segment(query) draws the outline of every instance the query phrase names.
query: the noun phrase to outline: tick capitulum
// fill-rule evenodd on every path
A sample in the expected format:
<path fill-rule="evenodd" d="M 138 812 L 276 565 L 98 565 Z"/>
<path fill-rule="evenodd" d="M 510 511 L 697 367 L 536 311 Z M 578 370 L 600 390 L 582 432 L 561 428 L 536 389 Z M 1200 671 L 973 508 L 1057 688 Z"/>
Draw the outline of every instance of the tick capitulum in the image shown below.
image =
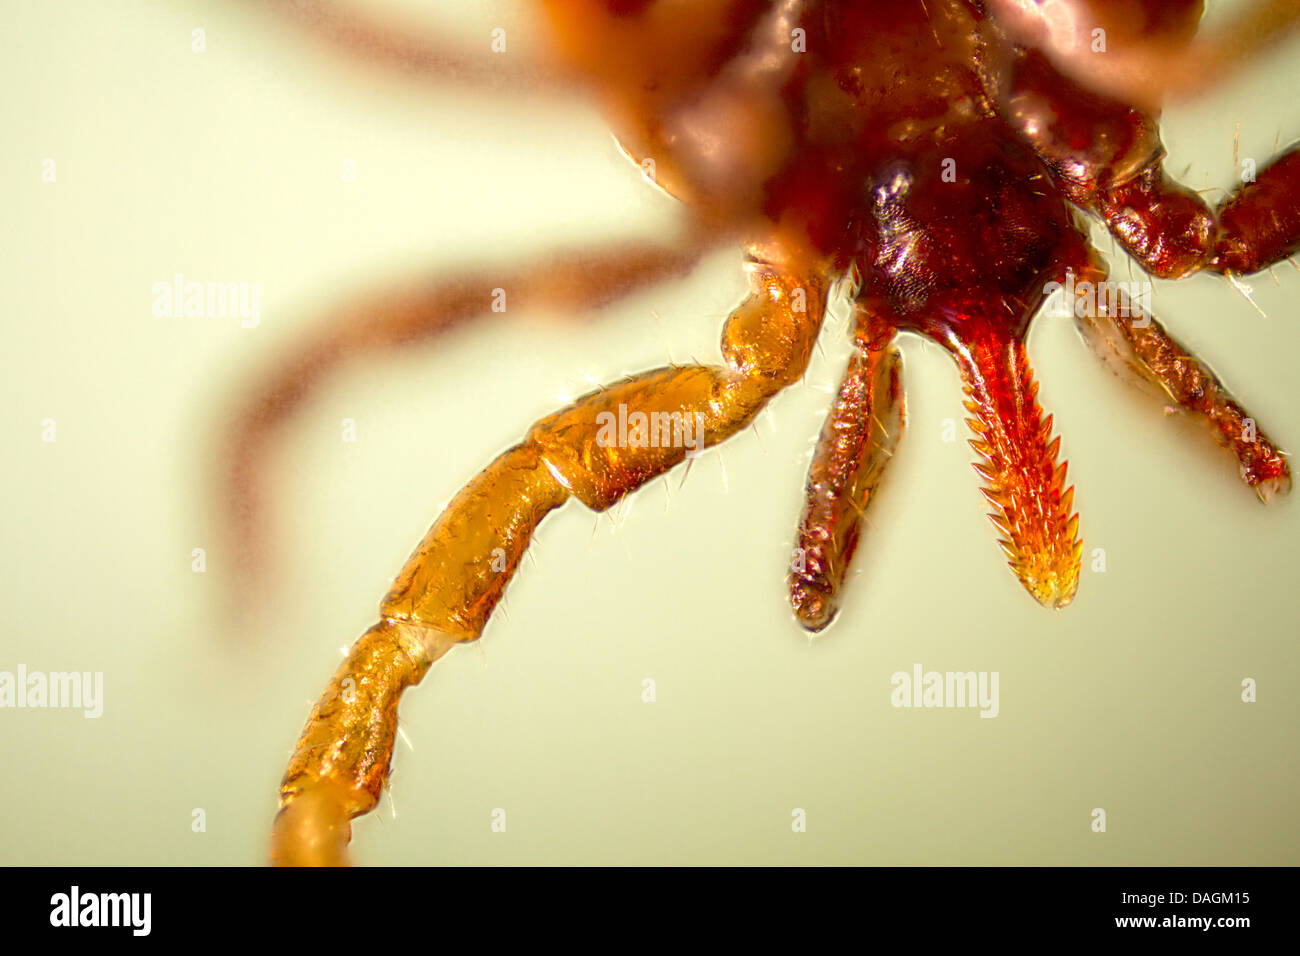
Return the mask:
<path fill-rule="evenodd" d="M 852 277 L 856 345 L 811 465 L 789 593 L 797 621 L 814 632 L 831 622 L 868 506 L 904 429 L 902 369 L 895 341 L 901 331 L 925 336 L 951 353 L 962 378 L 979 471 L 1002 549 L 1020 583 L 1043 606 L 1063 608 L 1076 594 L 1082 545 L 1051 419 L 1039 406 L 1024 343 L 1029 323 L 1053 293 L 1070 295 L 1066 310 L 1096 352 L 1205 425 L 1238 460 L 1243 481 L 1265 499 L 1291 485 L 1286 458 L 1211 373 L 1124 290 L 1108 283 L 1106 264 L 1089 243 L 1085 216 L 1095 216 L 1150 275 L 1176 279 L 1205 269 L 1231 276 L 1263 270 L 1300 249 L 1300 150 L 1289 147 L 1215 208 L 1165 174 L 1156 117 L 1160 82 L 1186 89 L 1193 54 L 1227 68 L 1298 20 L 1291 4 L 1258 0 L 1221 42 L 1196 39 L 1203 4 L 1195 0 L 542 0 L 557 62 L 541 82 L 585 90 L 601 102 L 627 152 L 683 205 L 688 226 L 675 247 L 633 245 L 561 257 L 502 278 L 467 276 L 401 292 L 350 314 L 299 353 L 248 407 L 237 428 L 230 477 L 238 537 L 252 542 L 259 462 L 275 429 L 330 366 L 356 351 L 407 343 L 489 311 L 493 289 L 505 286 L 515 306 L 586 310 L 688 269 L 708 247 L 731 240 L 744 247 L 751 292 L 724 323 L 721 366 L 672 366 L 649 371 L 592 393 L 537 423 L 466 486 L 440 516 L 381 604 L 380 621 L 357 642 L 314 708 L 283 781 L 272 858 L 285 864 L 342 862 L 352 817 L 372 810 L 388 777 L 399 696 L 450 648 L 478 639 L 543 517 L 572 498 L 598 512 L 683 461 L 695 446 L 718 444 L 745 427 L 775 394 L 804 375 L 833 285 Z M 468 54 L 403 45 L 377 29 L 307 6 L 306 22 L 352 47 L 375 50 L 455 79 L 489 71 Z M 1079 53 L 1099 38 L 1114 57 L 1110 73 Z M 602 426 L 612 414 L 637 423 L 611 441 Z M 688 439 L 678 422 L 699 422 L 701 434 Z"/>

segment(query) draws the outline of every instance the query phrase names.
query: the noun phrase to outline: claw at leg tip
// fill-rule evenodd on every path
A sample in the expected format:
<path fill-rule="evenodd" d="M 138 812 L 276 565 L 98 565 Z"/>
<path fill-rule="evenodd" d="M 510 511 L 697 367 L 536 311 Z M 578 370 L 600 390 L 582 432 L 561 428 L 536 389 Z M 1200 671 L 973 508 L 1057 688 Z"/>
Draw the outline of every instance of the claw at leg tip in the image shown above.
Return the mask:
<path fill-rule="evenodd" d="M 791 603 L 797 623 L 811 635 L 821 632 L 832 622 L 838 610 L 831 596 L 810 588 L 796 586 L 791 593 Z"/>
<path fill-rule="evenodd" d="M 1291 478 L 1288 473 L 1259 483 L 1254 485 L 1254 491 L 1261 502 L 1267 504 L 1278 498 L 1289 494 L 1291 487 Z"/>

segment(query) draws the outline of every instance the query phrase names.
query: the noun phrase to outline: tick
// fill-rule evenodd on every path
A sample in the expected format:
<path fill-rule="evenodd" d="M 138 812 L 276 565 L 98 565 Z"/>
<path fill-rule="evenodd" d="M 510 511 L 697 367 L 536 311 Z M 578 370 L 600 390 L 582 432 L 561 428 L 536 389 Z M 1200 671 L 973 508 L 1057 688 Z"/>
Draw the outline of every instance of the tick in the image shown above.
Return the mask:
<path fill-rule="evenodd" d="M 728 242 L 743 247 L 750 291 L 723 324 L 721 365 L 669 365 L 608 385 L 539 421 L 465 486 L 435 522 L 380 605 L 380 621 L 357 641 L 314 707 L 282 782 L 271 846 L 275 863 L 344 863 L 352 818 L 373 809 L 388 779 L 400 696 L 454 646 L 478 639 L 545 515 L 572 500 L 597 512 L 749 425 L 774 395 L 804 375 L 833 289 L 850 288 L 854 350 L 812 459 L 788 587 L 795 618 L 811 632 L 832 622 L 868 508 L 904 430 L 904 394 L 899 334 L 922 335 L 950 353 L 963 381 L 971 440 L 999 545 L 1015 577 L 1034 600 L 1051 609 L 1069 605 L 1078 586 L 1082 541 L 1051 416 L 1042 411 L 1024 345 L 1029 323 L 1048 306 L 1070 317 L 1099 356 L 1205 426 L 1238 462 L 1241 480 L 1263 500 L 1290 490 L 1287 456 L 1214 375 L 1150 314 L 1140 286 L 1111 282 L 1106 263 L 1089 242 L 1086 217 L 1096 217 L 1148 275 L 1172 280 L 1206 270 L 1234 278 L 1269 268 L 1300 250 L 1300 148 L 1286 148 L 1215 207 L 1166 174 L 1157 119 L 1161 101 L 1221 77 L 1298 24 L 1296 3 L 1257 0 L 1216 40 L 1199 38 L 1200 0 L 541 0 L 555 60 L 527 80 L 597 98 L 627 153 L 654 183 L 681 201 L 687 225 L 675 246 L 624 245 L 536 263 L 508 278 L 468 275 L 394 294 L 302 352 L 250 402 L 237 423 L 228 479 L 234 526 L 255 567 L 260 462 L 278 426 L 334 363 L 355 351 L 418 340 L 492 311 L 493 296 L 510 295 L 513 306 L 583 312 L 687 271 L 706 250 Z M 469 84 L 505 67 L 486 53 L 424 48 L 381 26 L 348 19 L 326 4 L 286 4 L 284 8 L 332 40 Z"/>

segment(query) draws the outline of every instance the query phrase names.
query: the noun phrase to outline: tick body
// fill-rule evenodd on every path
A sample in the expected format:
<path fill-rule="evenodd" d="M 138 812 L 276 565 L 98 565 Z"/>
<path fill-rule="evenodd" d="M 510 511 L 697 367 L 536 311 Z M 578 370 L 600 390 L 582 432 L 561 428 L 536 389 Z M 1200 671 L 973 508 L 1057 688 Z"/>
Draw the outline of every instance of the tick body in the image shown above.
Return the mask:
<path fill-rule="evenodd" d="M 1109 284 L 1107 265 L 1089 242 L 1086 217 L 1099 219 L 1128 253 L 1152 275 L 1173 279 L 1206 270 L 1233 276 L 1263 270 L 1300 250 L 1300 150 L 1286 149 L 1216 208 L 1166 175 L 1155 107 L 1118 80 L 1102 83 L 1071 52 L 1102 30 L 1132 56 L 1146 44 L 1172 75 L 1194 41 L 1201 4 L 1173 0 L 1017 3 L 967 0 L 542 0 L 556 52 L 555 82 L 597 97 L 627 153 L 686 209 L 688 225 L 676 247 L 622 246 L 525 268 L 508 281 L 465 276 L 391 299 L 310 345 L 253 401 L 239 422 L 230 479 L 237 534 L 250 539 L 260 451 L 296 403 L 332 364 L 355 351 L 416 340 L 488 311 L 493 288 L 505 286 L 517 306 L 588 310 L 689 268 L 705 249 L 729 240 L 744 246 L 750 291 L 723 325 L 721 365 L 667 366 L 600 389 L 539 421 L 467 485 L 442 513 L 380 604 L 380 621 L 358 641 L 314 708 L 282 784 L 272 857 L 282 863 L 341 863 L 353 816 L 372 810 L 388 778 L 399 697 L 453 646 L 479 638 L 544 516 L 572 500 L 597 512 L 748 425 L 774 395 L 804 375 L 833 288 L 852 286 L 854 351 L 821 434 L 809 473 L 788 590 L 796 620 L 812 632 L 832 622 L 871 500 L 901 439 L 905 418 L 900 333 L 923 335 L 950 353 L 963 380 L 972 446 L 1001 551 L 1025 591 L 1047 608 L 1069 605 L 1078 587 L 1082 540 L 1052 418 L 1040 408 L 1025 348 L 1025 332 L 1050 298 L 1062 296 L 1086 343 L 1168 404 L 1200 420 L 1237 461 L 1242 480 L 1264 500 L 1291 486 L 1285 455 L 1217 378 L 1128 293 Z M 1281 8 L 1262 2 L 1249 21 L 1279 33 L 1295 21 Z"/>

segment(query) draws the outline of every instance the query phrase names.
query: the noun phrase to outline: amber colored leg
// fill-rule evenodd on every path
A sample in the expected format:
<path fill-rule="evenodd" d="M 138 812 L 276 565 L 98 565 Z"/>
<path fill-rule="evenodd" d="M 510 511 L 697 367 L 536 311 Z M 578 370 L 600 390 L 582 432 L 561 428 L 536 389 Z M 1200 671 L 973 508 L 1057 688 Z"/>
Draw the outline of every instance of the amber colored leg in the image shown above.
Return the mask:
<path fill-rule="evenodd" d="M 977 437 L 969 443 L 985 460 L 973 466 L 987 484 L 982 493 L 995 509 L 988 515 L 1002 536 L 999 543 L 1021 583 L 1040 604 L 1056 609 L 1069 605 L 1077 589 L 1082 543 L 1077 537 L 1078 517 L 1070 514 L 1075 489 L 1064 490 L 1066 463 L 1056 464 L 1061 439 L 1050 439 L 1053 417 L 1044 415 L 1036 400 L 1038 385 L 1032 374 L 1022 336 L 1006 330 L 1005 322 L 985 319 L 977 304 L 964 309 L 960 319 L 934 335 L 956 358 L 967 399 L 964 404 L 972 417 L 965 420 Z"/>
<path fill-rule="evenodd" d="M 747 425 L 772 396 L 803 374 L 823 316 L 827 281 L 820 265 L 781 270 L 751 263 L 751 294 L 729 317 L 721 338 L 725 367 L 670 367 L 647 372 L 588 395 L 534 425 L 521 444 L 507 451 L 467 485 L 436 521 L 380 606 L 381 622 L 358 641 L 314 708 L 281 785 L 281 809 L 272 835 L 272 861 L 279 863 L 343 863 L 350 830 L 348 819 L 374 808 L 390 768 L 398 698 L 452 645 L 477 639 L 518 565 L 541 518 L 572 496 L 594 510 L 604 510 L 638 487 L 684 460 L 689 452 L 721 442 Z M 657 424 L 659 440 L 635 427 L 638 411 Z M 610 419 L 628 421 L 627 429 L 610 428 Z"/>
<path fill-rule="evenodd" d="M 1238 460 L 1242 480 L 1253 488 L 1262 502 L 1291 490 L 1290 469 L 1283 453 L 1232 396 L 1216 376 L 1119 287 L 1100 296 L 1095 290 L 1107 277 L 1099 258 L 1083 275 L 1083 279 L 1093 284 L 1084 303 L 1074 310 L 1076 325 L 1084 339 L 1103 360 L 1129 381 L 1152 391 L 1170 406 L 1188 412 L 1209 427 L 1217 442 L 1232 452 Z"/>
<path fill-rule="evenodd" d="M 569 254 L 511 271 L 488 272 L 416 284 L 369 297 L 339 310 L 273 370 L 242 404 L 222 445 L 221 495 L 225 509 L 225 532 L 239 578 L 239 593 L 245 600 L 267 585 L 271 563 L 268 554 L 271 537 L 262 498 L 267 455 L 289 421 L 319 385 L 345 361 L 432 339 L 491 311 L 496 289 L 503 290 L 510 310 L 553 308 L 570 315 L 586 313 L 666 278 L 683 274 L 697 261 L 704 247 L 689 241 L 678 247 L 638 244 L 619 245 L 604 253 Z"/>
<path fill-rule="evenodd" d="M 1142 175 L 1123 185 L 1098 193 L 1094 206 L 1104 218 L 1111 232 L 1148 273 L 1161 278 L 1181 278 L 1203 269 L 1230 275 L 1255 273 L 1300 251 L 1300 146 L 1294 146 L 1277 155 L 1251 182 L 1242 183 L 1224 203 L 1212 210 L 1198 194 L 1168 178 L 1161 163 L 1152 164 Z"/>
<path fill-rule="evenodd" d="M 789 577 L 790 599 L 797 621 L 807 630 L 817 632 L 829 625 L 838 610 L 838 596 L 859 541 L 862 520 L 902 434 L 905 416 L 900 354 L 893 344 L 893 329 L 875 330 L 864 312 L 859 312 L 858 348 L 850 360 L 834 404 L 824 424 L 809 471 L 803 511 Z"/>
<path fill-rule="evenodd" d="M 393 620 L 383 620 L 357 641 L 312 710 L 281 784 L 281 811 L 274 824 L 271 859 L 277 865 L 311 866 L 336 865 L 346 861 L 346 846 L 350 838 L 350 818 L 374 809 L 387 779 L 397 721 L 397 707 L 402 691 L 420 681 L 433 662 L 455 645 L 455 638 L 435 630 Z"/>

